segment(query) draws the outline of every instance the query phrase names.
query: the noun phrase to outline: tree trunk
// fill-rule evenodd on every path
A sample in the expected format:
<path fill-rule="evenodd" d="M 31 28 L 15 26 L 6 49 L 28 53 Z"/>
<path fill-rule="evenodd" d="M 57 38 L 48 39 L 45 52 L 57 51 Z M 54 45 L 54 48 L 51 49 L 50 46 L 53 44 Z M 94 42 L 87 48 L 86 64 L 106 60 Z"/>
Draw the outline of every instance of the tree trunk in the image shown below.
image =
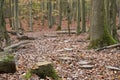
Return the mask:
<path fill-rule="evenodd" d="M 49 28 L 52 28 L 52 5 L 51 0 L 48 0 L 48 24 Z"/>
<path fill-rule="evenodd" d="M 59 2 L 58 1 L 59 7 L 59 19 L 58 26 L 57 30 L 61 30 L 62 18 L 62 0 L 58 0 Z"/>
<path fill-rule="evenodd" d="M 42 0 L 41 4 L 42 12 L 42 18 L 41 23 L 42 21 L 42 26 L 44 26 L 44 19 L 45 15 L 44 17 L 45 13 L 44 10 L 45 12 L 45 4 L 44 0 Z"/>
<path fill-rule="evenodd" d="M 86 28 L 85 19 L 85 13 L 86 15 L 85 10 L 85 0 L 81 0 L 81 15 L 82 27 L 82 32 L 86 32 Z"/>
<path fill-rule="evenodd" d="M 29 0 L 29 31 L 33 31 L 32 18 L 32 0 Z"/>
<path fill-rule="evenodd" d="M 104 0 L 93 0 L 92 3 L 92 10 L 91 14 L 92 12 L 91 17 L 91 21 L 92 19 L 91 23 L 90 36 L 90 43 L 89 48 L 97 48 L 113 44 L 117 43 L 109 33 L 108 30 L 108 26 L 105 26 L 104 21 Z"/>
<path fill-rule="evenodd" d="M 15 21 L 14 18 L 15 20 L 14 15 L 15 17 L 14 6 L 15 6 L 14 3 L 15 3 L 14 0 L 11 0 L 11 13 L 12 19 L 11 17 L 12 23 L 12 30 L 15 30 Z"/>
<path fill-rule="evenodd" d="M 68 23 L 68 27 L 69 37 L 70 35 L 70 27 L 71 21 L 70 17 L 71 11 L 69 6 L 68 4 L 67 10 L 68 16 L 67 14 Z"/>
<path fill-rule="evenodd" d="M 119 19 L 118 29 L 120 29 L 120 0 L 116 0 L 117 6 L 117 8 Z"/>
<path fill-rule="evenodd" d="M 111 35 L 112 35 L 114 39 L 118 40 L 117 32 L 116 25 L 116 0 L 110 0 L 111 5 L 110 6 L 110 23 L 111 31 Z"/>
<path fill-rule="evenodd" d="M 76 18 L 77 10 L 76 7 L 77 9 L 76 3 L 77 5 L 77 0 L 73 0 L 73 13 L 74 21 L 76 21 Z"/>
<path fill-rule="evenodd" d="M 2 47 L 2 41 L 6 40 L 4 41 L 6 41 L 6 45 L 10 45 L 10 41 L 9 36 L 6 30 L 6 27 L 4 17 L 4 11 L 3 13 L 4 8 L 3 10 L 4 0 L 1 0 L 0 5 L 0 47 Z"/>
<path fill-rule="evenodd" d="M 105 22 L 106 26 L 108 26 L 108 30 L 110 34 L 111 33 L 110 22 L 110 5 L 109 7 L 110 3 L 110 0 L 104 0 L 105 8 L 105 20 L 106 24 Z"/>
<path fill-rule="evenodd" d="M 19 15 L 18 10 L 18 0 L 14 0 L 14 17 L 15 29 L 17 31 L 19 27 L 19 21 L 18 18 L 19 20 L 18 15 L 19 17 L 18 13 Z"/>
<path fill-rule="evenodd" d="M 80 17 L 81 19 L 80 12 L 80 0 L 77 0 L 77 33 L 79 36 L 80 32 Z"/>
<path fill-rule="evenodd" d="M 13 1 L 9 0 L 9 23 L 11 28 L 12 26 L 12 16 L 11 11 L 12 5 L 11 7 L 12 2 Z"/>

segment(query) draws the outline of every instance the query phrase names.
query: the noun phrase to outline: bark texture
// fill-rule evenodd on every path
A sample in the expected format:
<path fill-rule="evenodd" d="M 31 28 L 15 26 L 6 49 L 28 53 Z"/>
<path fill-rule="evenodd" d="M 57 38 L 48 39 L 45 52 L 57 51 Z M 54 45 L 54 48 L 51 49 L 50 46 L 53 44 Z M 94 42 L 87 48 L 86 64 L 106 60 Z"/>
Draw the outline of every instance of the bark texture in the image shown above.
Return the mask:
<path fill-rule="evenodd" d="M 116 42 L 109 33 L 108 30 L 108 26 L 105 25 L 104 20 L 104 16 L 105 18 L 104 13 L 104 0 L 93 0 L 92 3 L 92 12 L 91 17 L 92 21 L 91 22 L 90 37 L 91 42 L 90 43 L 89 47 L 92 48 L 96 48 L 105 46 L 110 45 L 116 43 Z"/>

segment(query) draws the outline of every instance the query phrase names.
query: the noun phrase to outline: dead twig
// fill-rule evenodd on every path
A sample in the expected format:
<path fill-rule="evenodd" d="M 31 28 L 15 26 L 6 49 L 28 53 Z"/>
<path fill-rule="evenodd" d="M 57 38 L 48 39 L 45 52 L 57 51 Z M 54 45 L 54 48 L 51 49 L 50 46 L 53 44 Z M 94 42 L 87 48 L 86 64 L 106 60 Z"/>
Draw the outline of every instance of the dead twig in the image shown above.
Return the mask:
<path fill-rule="evenodd" d="M 108 46 L 103 47 L 95 50 L 96 51 L 100 51 L 106 49 L 108 49 L 120 47 L 120 43 L 116 44 L 115 44 Z"/>

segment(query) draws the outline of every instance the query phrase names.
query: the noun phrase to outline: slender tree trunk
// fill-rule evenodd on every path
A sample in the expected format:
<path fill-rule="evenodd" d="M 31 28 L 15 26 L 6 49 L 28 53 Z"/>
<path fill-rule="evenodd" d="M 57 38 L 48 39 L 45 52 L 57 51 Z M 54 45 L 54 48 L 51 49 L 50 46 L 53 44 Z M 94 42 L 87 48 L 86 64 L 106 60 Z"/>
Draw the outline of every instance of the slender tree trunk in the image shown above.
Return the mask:
<path fill-rule="evenodd" d="M 2 14 L 3 9 L 3 6 L 4 0 L 0 0 L 0 49 L 2 47 L 3 35 L 3 30 L 2 32 L 3 23 L 2 25 L 3 21 L 3 17 L 2 19 L 3 13 Z"/>
<path fill-rule="evenodd" d="M 52 18 L 51 22 L 53 26 L 54 25 L 56 20 L 55 19 L 54 8 L 55 10 L 55 2 L 53 1 L 51 1 L 52 5 L 51 4 L 52 10 L 52 17 L 51 20 Z"/>
<path fill-rule="evenodd" d="M 14 3 L 15 0 L 10 0 L 12 1 L 11 8 L 11 13 L 12 19 L 11 17 L 12 23 L 12 30 L 15 30 L 15 19 L 14 21 L 15 17 L 13 16 L 15 16 L 14 12 L 15 14 L 14 8 L 15 4 L 14 6 L 15 1 Z"/>
<path fill-rule="evenodd" d="M 19 20 L 18 15 L 19 17 L 18 13 L 19 15 L 18 10 L 18 0 L 14 0 L 14 18 L 15 26 L 15 30 L 18 31 L 19 25 L 19 21 L 18 18 Z"/>
<path fill-rule="evenodd" d="M 42 0 L 41 4 L 42 12 L 42 26 L 44 26 L 44 20 L 45 10 L 45 6 L 44 2 L 45 4 L 44 0 Z"/>
<path fill-rule="evenodd" d="M 51 0 L 48 0 L 48 24 L 49 28 L 52 28 L 52 5 Z"/>
<path fill-rule="evenodd" d="M 58 0 L 59 8 L 59 19 L 58 26 L 57 30 L 61 30 L 62 18 L 62 0 Z"/>
<path fill-rule="evenodd" d="M 82 27 L 82 32 L 86 32 L 86 28 L 85 19 L 85 13 L 86 15 L 85 10 L 85 0 L 81 0 L 81 15 Z"/>
<path fill-rule="evenodd" d="M 0 0 L 0 47 L 2 47 L 2 40 L 3 42 L 5 38 L 6 44 L 6 45 L 10 45 L 10 41 L 9 36 L 6 30 L 6 27 L 4 17 L 4 11 L 3 7 L 4 3 L 4 0 Z"/>
<path fill-rule="evenodd" d="M 117 6 L 118 16 L 119 20 L 118 29 L 120 29 L 120 0 L 116 0 Z"/>
<path fill-rule="evenodd" d="M 70 27 L 71 21 L 70 17 L 71 11 L 69 6 L 68 4 L 67 10 L 68 16 L 67 14 L 68 23 L 68 27 L 69 37 L 70 35 Z"/>
<path fill-rule="evenodd" d="M 117 32 L 116 25 L 116 12 L 117 8 L 116 4 L 116 0 L 110 0 L 111 3 L 110 8 L 110 21 L 111 31 L 111 35 L 112 35 L 114 39 L 118 40 Z"/>
<path fill-rule="evenodd" d="M 9 0 L 9 23 L 11 28 L 12 26 L 12 17 L 11 10 L 12 10 L 11 7 L 12 9 L 11 3 L 12 5 L 12 0 Z"/>
<path fill-rule="evenodd" d="M 29 0 L 29 31 L 33 31 L 32 18 L 32 0 Z"/>
<path fill-rule="evenodd" d="M 77 35 L 81 34 L 80 33 L 80 17 L 81 19 L 80 12 L 80 0 L 77 0 Z"/>
<path fill-rule="evenodd" d="M 77 10 L 76 7 L 77 9 L 76 3 L 77 5 L 77 0 L 73 0 L 73 13 L 74 21 L 76 21 L 76 18 Z"/>

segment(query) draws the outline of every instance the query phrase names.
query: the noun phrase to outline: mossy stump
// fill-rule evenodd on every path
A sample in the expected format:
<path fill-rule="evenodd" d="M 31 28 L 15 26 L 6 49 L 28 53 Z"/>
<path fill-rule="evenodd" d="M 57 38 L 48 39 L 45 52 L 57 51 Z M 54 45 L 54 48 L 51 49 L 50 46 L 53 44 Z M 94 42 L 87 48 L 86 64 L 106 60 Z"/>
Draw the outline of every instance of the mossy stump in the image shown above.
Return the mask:
<path fill-rule="evenodd" d="M 6 55 L 2 53 L 0 53 L 0 74 L 7 73 L 15 73 L 16 71 L 16 66 L 13 55 Z"/>
<path fill-rule="evenodd" d="M 45 79 L 47 77 L 49 77 L 53 79 L 54 80 L 59 80 L 58 76 L 56 72 L 53 67 L 51 62 L 38 62 L 40 63 L 36 63 L 35 67 L 31 70 L 31 73 L 38 75 L 39 77 Z"/>

